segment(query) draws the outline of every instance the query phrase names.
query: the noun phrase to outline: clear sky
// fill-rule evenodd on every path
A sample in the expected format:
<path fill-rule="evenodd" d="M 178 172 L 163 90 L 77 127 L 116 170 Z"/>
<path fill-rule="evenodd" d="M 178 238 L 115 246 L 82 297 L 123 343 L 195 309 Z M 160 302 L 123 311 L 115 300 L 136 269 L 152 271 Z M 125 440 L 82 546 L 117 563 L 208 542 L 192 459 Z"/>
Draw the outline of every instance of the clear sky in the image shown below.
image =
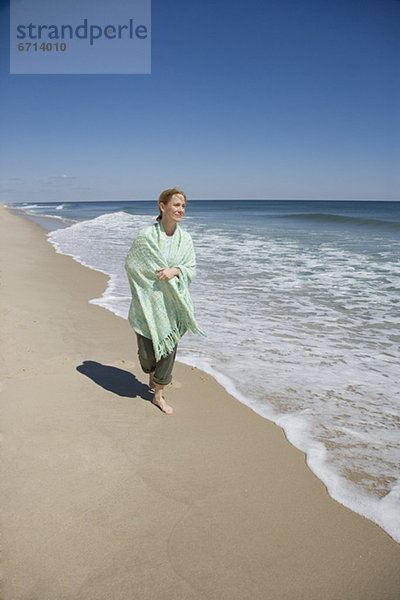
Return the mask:
<path fill-rule="evenodd" d="M 152 0 L 152 73 L 148 75 L 9 75 L 9 2 L 0 0 L 0 106 L 0 202 L 153 199 L 166 187 L 180 185 L 190 198 L 351 199 L 400 199 L 400 0 L 232 0 L 227 3 L 215 0 Z"/>

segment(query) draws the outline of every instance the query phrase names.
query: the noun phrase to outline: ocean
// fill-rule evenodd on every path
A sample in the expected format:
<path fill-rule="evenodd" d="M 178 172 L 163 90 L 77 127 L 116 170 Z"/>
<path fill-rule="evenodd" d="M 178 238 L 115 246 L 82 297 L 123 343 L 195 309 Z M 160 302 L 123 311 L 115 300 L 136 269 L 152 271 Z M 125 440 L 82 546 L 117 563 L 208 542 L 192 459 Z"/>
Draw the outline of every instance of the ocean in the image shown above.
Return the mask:
<path fill-rule="evenodd" d="M 290 442 L 305 453 L 309 467 L 325 484 L 330 495 L 341 503 L 375 522 L 400 544 L 400 202 L 219 200 L 189 201 L 182 225 L 192 235 L 197 255 L 197 276 L 191 287 L 197 322 L 210 333 L 207 338 L 186 334 L 179 344 L 178 360 L 200 368 L 214 376 L 238 400 L 283 428 Z M 126 318 L 131 298 L 124 268 L 125 256 L 136 234 L 143 228 L 153 223 L 158 213 L 156 202 L 140 201 L 103 202 L 18 204 L 11 206 L 48 229 L 48 238 L 58 252 L 69 255 L 82 264 L 108 274 L 111 279 L 102 297 L 90 301 Z"/>

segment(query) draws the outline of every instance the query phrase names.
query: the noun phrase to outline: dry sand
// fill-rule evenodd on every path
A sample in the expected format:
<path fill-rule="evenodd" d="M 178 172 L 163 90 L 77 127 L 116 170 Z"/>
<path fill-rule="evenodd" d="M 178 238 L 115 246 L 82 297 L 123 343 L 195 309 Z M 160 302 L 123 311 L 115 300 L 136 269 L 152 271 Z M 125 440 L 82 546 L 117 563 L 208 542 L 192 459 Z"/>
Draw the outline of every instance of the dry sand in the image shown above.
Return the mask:
<path fill-rule="evenodd" d="M 1 273 L 2 490 L 3 600 L 237 600 L 400 600 L 400 547 L 382 529 L 329 498 L 323 485 L 306 467 L 304 455 L 289 444 L 281 430 L 234 399 L 206 373 L 178 363 L 175 368 L 175 385 L 166 392 L 175 414 L 168 417 L 151 404 L 144 375 L 138 367 L 134 335 L 128 322 L 87 301 L 102 294 L 107 277 L 79 265 L 70 258 L 56 254 L 39 226 L 0 207 Z"/>

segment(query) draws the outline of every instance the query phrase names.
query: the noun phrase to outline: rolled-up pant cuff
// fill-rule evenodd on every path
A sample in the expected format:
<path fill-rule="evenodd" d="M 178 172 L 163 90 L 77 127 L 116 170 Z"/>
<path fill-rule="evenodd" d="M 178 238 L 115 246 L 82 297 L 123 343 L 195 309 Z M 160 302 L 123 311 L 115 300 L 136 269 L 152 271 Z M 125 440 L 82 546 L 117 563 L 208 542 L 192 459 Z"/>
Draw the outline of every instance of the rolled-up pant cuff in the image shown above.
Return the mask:
<path fill-rule="evenodd" d="M 176 356 L 177 348 L 177 344 L 173 351 L 167 357 L 163 357 L 158 361 L 156 362 L 152 340 L 144 337 L 137 333 L 138 355 L 142 370 L 147 374 L 154 373 L 153 378 L 154 382 L 158 385 L 168 385 L 172 379 L 172 372 Z"/>

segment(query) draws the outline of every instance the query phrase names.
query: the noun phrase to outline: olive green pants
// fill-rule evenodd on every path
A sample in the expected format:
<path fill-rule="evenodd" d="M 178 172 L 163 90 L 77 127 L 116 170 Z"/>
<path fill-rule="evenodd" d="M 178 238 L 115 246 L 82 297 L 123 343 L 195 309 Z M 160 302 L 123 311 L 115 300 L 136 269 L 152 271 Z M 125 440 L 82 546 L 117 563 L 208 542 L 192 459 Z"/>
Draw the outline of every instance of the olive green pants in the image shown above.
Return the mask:
<path fill-rule="evenodd" d="M 167 356 L 162 358 L 157 362 L 155 358 L 153 345 L 151 340 L 136 333 L 138 349 L 138 356 L 142 370 L 146 373 L 154 373 L 153 378 L 155 383 L 159 385 L 168 385 L 172 379 L 172 372 L 176 356 L 177 348 L 177 344 L 172 353 Z"/>

